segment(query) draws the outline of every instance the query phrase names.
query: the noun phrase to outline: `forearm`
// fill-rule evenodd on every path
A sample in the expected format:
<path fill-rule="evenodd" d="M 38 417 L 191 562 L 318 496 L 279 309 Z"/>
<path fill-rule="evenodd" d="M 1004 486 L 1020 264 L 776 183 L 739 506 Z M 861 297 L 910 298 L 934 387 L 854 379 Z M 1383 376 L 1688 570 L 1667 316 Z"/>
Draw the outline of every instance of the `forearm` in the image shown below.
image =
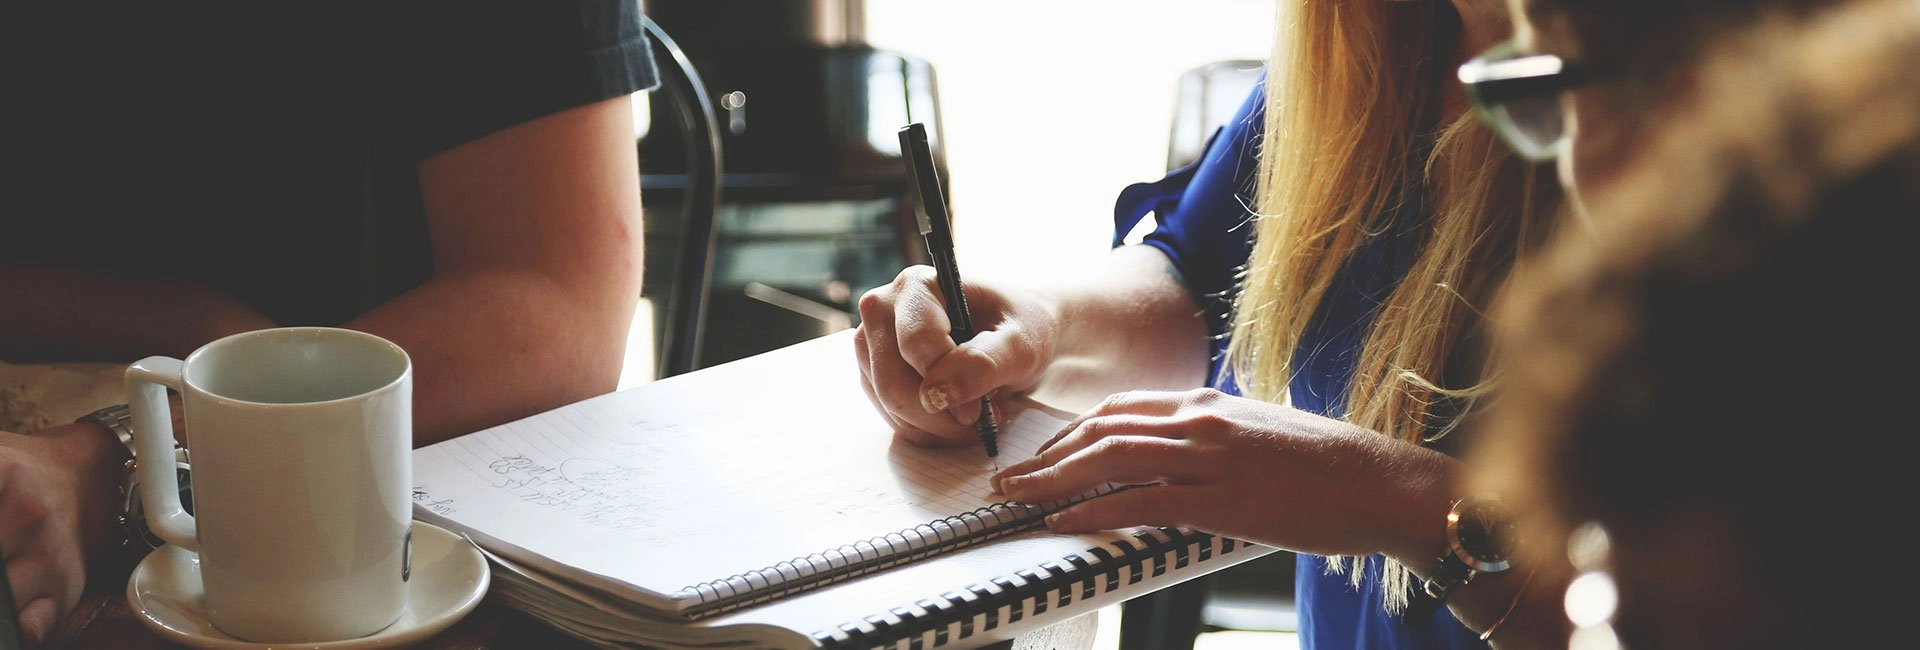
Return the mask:
<path fill-rule="evenodd" d="M 415 368 L 415 445 L 440 441 L 613 390 L 617 385 L 628 331 L 639 294 L 642 262 L 639 181 L 630 99 L 624 95 L 525 122 L 435 155 L 420 165 L 422 199 L 434 248 L 436 275 L 424 285 L 350 322 L 348 326 L 387 337 L 409 351 Z"/>
<path fill-rule="evenodd" d="M 1088 273 L 1041 290 L 1059 309 L 1056 355 L 1036 391 L 1066 407 L 1088 407 L 1115 392 L 1144 389 L 1180 389 L 1204 386 L 1211 348 L 1201 315 L 1170 261 L 1155 248 L 1132 246 L 1114 250 L 1102 264 Z"/>
<path fill-rule="evenodd" d="M 275 326 L 271 320 L 227 293 L 199 284 L 182 280 L 71 268 L 0 263 L 0 357 L 19 362 L 46 361 L 127 361 L 144 355 L 163 354 L 182 357 L 205 343 L 229 334 Z"/>
<path fill-rule="evenodd" d="M 588 283 L 533 271 L 443 272 L 427 283 L 343 325 L 390 339 L 408 351 L 414 366 L 414 444 L 426 445 L 614 390 L 618 381 L 631 317 L 638 298 L 637 274 L 632 283 L 605 281 Z"/>

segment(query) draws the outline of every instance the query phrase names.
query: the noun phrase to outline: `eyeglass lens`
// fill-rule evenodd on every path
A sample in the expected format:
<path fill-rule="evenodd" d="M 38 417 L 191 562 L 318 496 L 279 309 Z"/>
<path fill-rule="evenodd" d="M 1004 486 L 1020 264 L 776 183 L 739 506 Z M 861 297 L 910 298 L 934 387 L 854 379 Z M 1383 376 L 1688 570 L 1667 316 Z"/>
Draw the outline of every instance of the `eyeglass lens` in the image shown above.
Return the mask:
<path fill-rule="evenodd" d="M 1502 102 L 1491 109 L 1505 125 L 1503 135 L 1515 149 L 1531 159 L 1540 160 L 1552 158 L 1560 153 L 1565 135 L 1564 126 L 1564 117 L 1559 93 L 1545 96 L 1517 98 Z"/>

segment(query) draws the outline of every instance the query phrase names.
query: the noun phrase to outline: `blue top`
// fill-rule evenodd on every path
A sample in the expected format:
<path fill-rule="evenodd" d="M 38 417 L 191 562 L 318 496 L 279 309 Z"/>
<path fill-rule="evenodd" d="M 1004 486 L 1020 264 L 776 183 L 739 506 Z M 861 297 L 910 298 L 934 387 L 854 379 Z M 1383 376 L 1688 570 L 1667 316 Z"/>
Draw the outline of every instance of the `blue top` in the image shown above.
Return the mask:
<path fill-rule="evenodd" d="M 1116 204 L 1115 245 L 1145 214 L 1154 213 L 1159 224 L 1142 242 L 1163 251 L 1181 273 L 1196 302 L 1203 308 L 1216 343 L 1209 376 L 1212 387 L 1237 395 L 1237 386 L 1219 372 L 1226 344 L 1232 293 L 1250 252 L 1252 229 L 1249 206 L 1253 205 L 1258 144 L 1263 130 L 1263 79 L 1229 123 L 1215 133 L 1202 158 L 1156 182 L 1136 184 L 1123 190 Z M 1426 216 L 1418 182 L 1407 182 L 1395 210 L 1380 216 L 1389 223 L 1383 234 L 1364 242 L 1348 260 L 1306 329 L 1295 356 L 1297 372 L 1289 384 L 1294 407 L 1338 418 L 1365 334 L 1378 307 L 1404 275 L 1417 248 L 1418 226 Z M 1444 609 L 1428 620 L 1413 626 L 1386 612 L 1380 576 L 1382 557 L 1368 557 L 1365 581 L 1355 590 L 1346 574 L 1330 574 L 1324 557 L 1302 554 L 1297 559 L 1295 594 L 1299 617 L 1301 647 L 1308 649 L 1398 648 L 1441 649 L 1484 648 L 1488 647 Z"/>

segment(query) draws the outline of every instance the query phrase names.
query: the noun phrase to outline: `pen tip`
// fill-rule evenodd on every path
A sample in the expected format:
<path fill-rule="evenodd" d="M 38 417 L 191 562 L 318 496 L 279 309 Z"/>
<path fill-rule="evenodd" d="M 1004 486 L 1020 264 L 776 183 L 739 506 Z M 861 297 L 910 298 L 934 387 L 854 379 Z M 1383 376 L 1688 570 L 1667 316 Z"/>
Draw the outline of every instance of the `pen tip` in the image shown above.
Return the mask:
<path fill-rule="evenodd" d="M 982 412 L 977 424 L 977 431 L 982 441 L 988 456 L 993 458 L 998 456 L 997 439 L 998 428 L 995 414 L 990 399 L 983 397 L 981 401 L 982 407 Z"/>

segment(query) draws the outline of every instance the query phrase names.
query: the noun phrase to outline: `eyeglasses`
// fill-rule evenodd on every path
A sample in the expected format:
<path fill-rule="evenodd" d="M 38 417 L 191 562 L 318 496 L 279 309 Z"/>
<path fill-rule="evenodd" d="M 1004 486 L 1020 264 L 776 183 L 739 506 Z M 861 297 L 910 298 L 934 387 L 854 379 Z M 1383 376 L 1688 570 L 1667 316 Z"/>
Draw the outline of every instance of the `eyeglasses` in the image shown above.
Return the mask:
<path fill-rule="evenodd" d="M 1459 67 L 1457 75 L 1473 102 L 1477 113 L 1508 145 L 1525 158 L 1535 161 L 1551 160 L 1560 155 L 1566 144 L 1563 107 L 1560 100 L 1565 92 L 1586 84 L 1592 76 L 1583 67 L 1550 54 L 1522 54 L 1516 43 L 1509 41 L 1493 47 Z"/>

